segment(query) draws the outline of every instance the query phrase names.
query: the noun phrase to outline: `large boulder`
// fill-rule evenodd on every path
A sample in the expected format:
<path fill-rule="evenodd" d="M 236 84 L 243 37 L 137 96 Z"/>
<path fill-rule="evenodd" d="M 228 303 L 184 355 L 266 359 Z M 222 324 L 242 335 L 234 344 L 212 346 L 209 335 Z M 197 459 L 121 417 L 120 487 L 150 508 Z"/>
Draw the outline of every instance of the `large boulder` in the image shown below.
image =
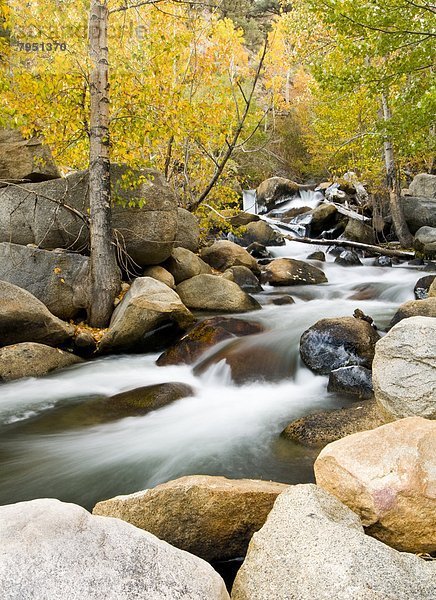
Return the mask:
<path fill-rule="evenodd" d="M 184 281 L 177 286 L 176 290 L 184 304 L 190 309 L 225 312 L 243 312 L 260 309 L 260 305 L 257 301 L 245 292 L 235 283 L 226 279 L 212 275 L 207 274 L 203 274 Z"/>
<path fill-rule="evenodd" d="M 306 189 L 306 186 L 302 186 L 288 179 L 281 177 L 272 177 L 263 181 L 256 190 L 256 197 L 258 206 L 264 212 L 271 210 L 277 205 L 289 198 L 298 194 L 301 189 Z"/>
<path fill-rule="evenodd" d="M 36 137 L 25 139 L 18 130 L 5 129 L 0 131 L 0 180 L 18 180 L 25 179 L 36 182 L 58 178 L 61 176 L 53 160 L 49 147 L 45 145 L 42 140 Z"/>
<path fill-rule="evenodd" d="M 374 400 L 369 400 L 359 405 L 330 411 L 322 411 L 307 415 L 289 423 L 281 433 L 281 437 L 309 447 L 322 447 L 329 443 L 342 438 L 351 434 L 372 429 L 384 424 L 386 420 Z"/>
<path fill-rule="evenodd" d="M 87 216 L 89 211 L 88 171 L 73 173 L 66 177 L 44 182 L 26 184 L 18 188 L 14 186 L 0 188 L 0 242 L 10 242 L 23 245 L 34 244 L 44 249 L 67 248 L 79 252 L 88 248 Z M 142 267 L 162 262 L 171 254 L 177 230 L 177 199 L 173 191 L 159 172 L 151 170 L 133 172 L 123 165 L 111 165 L 112 192 L 114 204 L 112 208 L 112 222 L 119 244 L 129 255 L 135 264 Z"/>
<path fill-rule="evenodd" d="M 428 296 L 432 298 L 435 298 L 436 296 L 436 278 L 435 278 L 430 286 L 428 293 Z"/>
<path fill-rule="evenodd" d="M 436 175 L 432 175 L 427 173 L 421 173 L 415 176 L 409 187 L 409 191 L 412 196 L 421 196 L 431 198 L 436 198 Z"/>
<path fill-rule="evenodd" d="M 88 279 L 89 259 L 77 253 L 44 250 L 31 246 L 25 246 L 4 242 L 0 246 L 0 280 L 6 281 L 27 290 L 42 302 L 57 317 L 67 320 L 74 318 L 81 311 L 86 310 L 88 299 Z"/>
<path fill-rule="evenodd" d="M 427 258 L 436 258 L 436 227 L 429 227 L 425 226 L 420 228 L 415 234 L 414 241 L 414 248 L 424 256 Z"/>
<path fill-rule="evenodd" d="M 376 342 L 381 338 L 373 327 L 365 320 L 352 317 L 341 317 L 320 320 L 302 334 L 300 341 L 300 354 L 303 361 L 309 369 L 320 374 L 327 374 L 336 369 L 352 365 L 358 365 L 370 368 L 374 355 Z"/>
<path fill-rule="evenodd" d="M 253 323 L 245 320 L 219 316 L 207 319 L 195 325 L 174 345 L 169 348 L 158 358 L 157 363 L 160 366 L 175 364 L 194 364 L 200 357 L 204 353 L 213 346 L 227 339 L 259 333 L 263 331 L 263 326 L 258 323 Z"/>
<path fill-rule="evenodd" d="M 332 228 L 336 225 L 338 214 L 337 208 L 333 204 L 327 203 L 322 203 L 314 209 L 309 212 L 306 216 L 311 217 L 307 225 L 309 236 L 315 237 L 319 235 L 324 231 Z"/>
<path fill-rule="evenodd" d="M 251 222 L 246 225 L 246 231 L 243 237 L 244 242 L 248 245 L 252 243 L 259 243 L 265 246 L 281 246 L 285 245 L 285 241 L 282 235 L 274 229 L 263 220 L 260 220 Z"/>
<path fill-rule="evenodd" d="M 187 329 L 194 321 L 194 317 L 182 302 L 177 293 L 161 282 L 149 277 L 142 277 L 135 280 L 121 302 L 116 308 L 112 316 L 109 327 L 102 339 L 99 346 L 99 350 L 104 353 L 116 351 L 150 351 L 153 347 L 151 339 L 151 334 L 163 326 L 170 326 L 180 330 Z"/>
<path fill-rule="evenodd" d="M 400 418 L 415 415 L 436 420 L 436 319 L 427 317 L 412 317 L 401 321 L 390 330 L 387 335 L 376 344 L 373 366 L 373 381 L 376 400 L 382 409 L 395 418 Z"/>
<path fill-rule="evenodd" d="M 359 516 L 368 533 L 398 550 L 413 552 L 432 552 L 436 550 L 436 423 L 419 417 L 412 417 L 381 426 L 373 430 L 354 434 L 332 443 L 322 450 L 314 465 L 317 484 L 335 496 Z"/>
<path fill-rule="evenodd" d="M 230 600 L 223 581 L 210 565 L 198 558 L 175 548 L 151 534 L 118 519 L 90 515 L 86 510 L 76 505 L 63 503 L 53 499 L 41 499 L 0 507 L 0 537 L 2 541 L 0 552 L 0 597 L 9 600 L 21 600 L 33 598 L 40 600 L 130 600 L 144 598 L 156 600 Z"/>
<path fill-rule="evenodd" d="M 196 253 L 198 249 L 200 240 L 200 227 L 197 218 L 192 213 L 185 209 L 179 207 L 177 210 L 177 217 L 178 221 L 177 226 L 177 230 L 174 244 L 174 248 L 182 247 Z"/>
<path fill-rule="evenodd" d="M 71 353 L 42 344 L 30 342 L 25 342 L 0 348 L 0 381 L 10 381 L 26 377 L 40 377 L 45 375 L 52 371 L 74 365 L 83 362 L 83 360 Z"/>
<path fill-rule="evenodd" d="M 417 316 L 429 317 L 436 318 L 436 298 L 431 293 L 429 288 L 429 297 L 421 300 L 413 300 L 403 303 L 397 310 L 390 322 L 390 327 L 392 327 L 404 319 Z"/>
<path fill-rule="evenodd" d="M 212 267 L 220 271 L 224 271 L 233 266 L 244 266 L 256 273 L 260 272 L 256 259 L 249 254 L 246 250 L 233 242 L 223 240 L 215 242 L 212 246 L 205 248 L 201 251 L 201 258 Z"/>
<path fill-rule="evenodd" d="M 420 228 L 425 226 L 434 228 L 436 225 L 436 198 L 405 196 L 400 197 L 400 205 L 403 211 L 405 218 L 410 230 L 414 235 Z"/>
<path fill-rule="evenodd" d="M 288 258 L 280 258 L 272 261 L 264 267 L 261 279 L 262 283 L 268 283 L 273 286 L 284 286 L 308 284 L 318 284 L 327 282 L 327 278 L 321 269 L 300 260 Z"/>
<path fill-rule="evenodd" d="M 253 533 L 262 527 L 278 495 L 289 487 L 283 484 L 266 481 L 241 479 L 233 480 L 219 477 L 195 475 L 180 478 L 147 490 L 126 496 L 120 496 L 98 503 L 93 510 L 93 514 L 114 517 L 125 520 L 139 528 L 146 530 L 176 547 L 211 561 L 224 560 L 244 556 Z"/>
<path fill-rule="evenodd" d="M 182 247 L 178 247 L 173 250 L 171 255 L 164 264 L 164 266 L 173 276 L 176 284 L 178 284 L 185 280 L 200 274 L 211 274 L 213 269 L 198 256 L 191 251 Z"/>
<path fill-rule="evenodd" d="M 5 281 L 0 281 L 0 347 L 23 342 L 37 342 L 51 346 L 56 346 L 66 342 L 74 335 L 74 328 L 56 317 L 48 310 L 46 306 L 26 290 Z"/>
<path fill-rule="evenodd" d="M 362 221 L 357 219 L 350 218 L 346 226 L 343 234 L 345 239 L 362 243 L 371 245 L 376 243 L 375 233 L 374 228 Z"/>
<path fill-rule="evenodd" d="M 224 272 L 223 276 L 238 284 L 242 289 L 249 293 L 257 293 L 261 292 L 263 288 L 260 284 L 258 279 L 252 271 L 246 267 L 242 266 L 235 266 L 231 267 Z"/>
<path fill-rule="evenodd" d="M 365 535 L 358 516 L 326 491 L 312 484 L 291 486 L 279 496 L 262 529 L 253 536 L 244 562 L 236 577 L 232 592 L 232 600 L 418 600 L 433 600 L 436 594 L 436 565 L 411 554 L 401 553 L 370 537 Z"/>

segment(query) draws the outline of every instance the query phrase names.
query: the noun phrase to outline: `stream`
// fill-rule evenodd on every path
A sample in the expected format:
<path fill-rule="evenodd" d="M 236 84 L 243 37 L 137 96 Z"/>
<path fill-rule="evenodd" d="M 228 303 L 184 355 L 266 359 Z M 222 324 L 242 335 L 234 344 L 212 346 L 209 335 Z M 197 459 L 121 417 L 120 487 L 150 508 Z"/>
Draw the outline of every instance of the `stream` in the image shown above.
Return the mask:
<path fill-rule="evenodd" d="M 356 307 L 372 317 L 379 328 L 384 329 L 400 304 L 413 298 L 413 288 L 418 278 L 427 274 L 409 266 L 373 267 L 373 259 L 363 259 L 364 266 L 345 267 L 332 263 L 334 257 L 327 255 L 327 263 L 312 262 L 324 270 L 329 280 L 328 284 L 274 288 L 264 285 L 264 292 L 255 296 L 263 306 L 262 310 L 235 316 L 263 323 L 267 331 L 241 339 L 240 343 L 262 348 L 267 361 L 269 348 L 295 364 L 293 376 L 275 383 L 260 382 L 237 386 L 232 382 L 228 365 L 223 360 L 213 365 L 200 375 L 194 375 L 191 366 L 155 367 L 156 354 L 112 356 L 95 360 L 40 379 L 26 379 L 0 385 L 0 505 L 41 497 L 54 497 L 79 504 L 90 510 L 98 500 L 143 489 L 183 475 L 202 474 L 268 479 L 291 483 L 313 482 L 312 464 L 319 451 L 302 447 L 280 438 L 279 433 L 290 421 L 316 410 L 339 408 L 351 404 L 349 400 L 327 392 L 327 377 L 314 375 L 301 362 L 299 356 L 299 339 L 304 330 L 321 318 L 352 315 Z M 69 408 L 97 396 L 108 395 L 146 385 L 174 381 L 186 383 L 194 388 L 196 394 L 143 416 L 123 418 L 114 422 L 91 424 L 67 418 Z M 304 259 L 318 247 L 288 241 L 286 246 L 269 248 L 274 256 Z M 278 306 L 271 304 L 271 295 L 291 294 L 296 304 Z"/>

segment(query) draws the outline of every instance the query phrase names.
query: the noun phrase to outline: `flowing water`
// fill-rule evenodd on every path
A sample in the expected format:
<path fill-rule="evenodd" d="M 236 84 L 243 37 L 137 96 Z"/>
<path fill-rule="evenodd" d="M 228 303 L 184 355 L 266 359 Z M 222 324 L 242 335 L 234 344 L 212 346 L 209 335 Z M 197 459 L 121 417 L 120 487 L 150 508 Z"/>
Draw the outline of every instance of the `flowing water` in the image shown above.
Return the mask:
<path fill-rule="evenodd" d="M 189 366 L 156 367 L 154 362 L 158 355 L 117 356 L 95 360 L 44 378 L 21 380 L 0 386 L 0 503 L 10 503 L 40 497 L 55 497 L 91 508 L 97 500 L 142 489 L 187 474 L 205 474 L 270 479 L 291 483 L 313 481 L 312 465 L 317 452 L 279 438 L 280 431 L 292 420 L 312 411 L 345 406 L 348 401 L 327 392 L 327 377 L 314 375 L 300 363 L 298 347 L 301 333 L 322 317 L 350 316 L 357 307 L 372 316 L 380 328 L 385 328 L 399 304 L 413 298 L 413 288 L 417 279 L 425 274 L 404 266 L 386 268 L 370 266 L 373 260 L 367 259 L 362 267 L 342 267 L 332 263 L 313 263 L 325 270 L 329 283 L 316 286 L 298 286 L 290 288 L 272 288 L 266 285 L 264 292 L 256 296 L 263 306 L 262 310 L 240 316 L 251 321 L 261 321 L 266 327 L 265 333 L 240 339 L 249 348 L 261 348 L 267 361 L 270 350 L 294 364 L 293 375 L 275 383 L 260 382 L 237 386 L 232 381 L 228 365 L 222 359 L 197 376 Z M 144 416 L 123 418 L 114 422 L 95 424 L 68 417 L 73 408 L 95 398 L 146 385 L 174 381 L 187 383 L 194 388 L 195 394 Z M 317 248 L 293 242 L 284 247 L 270 248 L 274 255 L 304 258 Z M 272 295 L 292 294 L 296 304 L 277 306 L 270 303 Z"/>

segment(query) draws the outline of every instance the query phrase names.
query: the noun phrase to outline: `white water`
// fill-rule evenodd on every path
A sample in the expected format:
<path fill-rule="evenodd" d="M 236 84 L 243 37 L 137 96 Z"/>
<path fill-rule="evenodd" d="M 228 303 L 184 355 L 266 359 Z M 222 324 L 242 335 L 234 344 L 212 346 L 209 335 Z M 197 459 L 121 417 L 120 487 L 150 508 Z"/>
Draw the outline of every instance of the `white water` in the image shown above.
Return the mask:
<path fill-rule="evenodd" d="M 290 482 L 309 481 L 312 477 L 311 466 L 316 453 L 279 439 L 279 433 L 288 422 L 313 410 L 344 406 L 344 400 L 326 392 L 327 378 L 314 375 L 299 363 L 298 344 L 302 332 L 322 317 L 350 316 L 357 307 L 372 316 L 380 327 L 386 326 L 399 304 L 413 297 L 414 284 L 424 273 L 405 267 L 384 268 L 371 266 L 369 259 L 363 267 L 342 267 L 332 263 L 313 263 L 325 269 L 329 284 L 272 289 L 269 285 L 258 298 L 264 306 L 262 310 L 240 317 L 261 322 L 268 328 L 265 333 L 240 339 L 239 344 L 254 348 L 262 348 L 267 359 L 269 349 L 273 348 L 298 365 L 294 377 L 274 383 L 259 382 L 237 387 L 232 382 L 228 365 L 223 360 L 198 377 L 186 366 L 155 367 L 156 355 L 111 357 L 94 361 L 42 379 L 30 379 L 2 385 L 0 391 L 0 504 L 41 496 L 53 496 L 91 507 L 97 500 L 117 494 L 133 492 L 182 475 L 195 473 L 218 474 L 234 477 L 259 477 Z M 65 414 L 91 397 L 112 395 L 122 390 L 171 381 L 185 382 L 194 388 L 195 394 L 141 417 L 130 417 L 99 425 L 87 425 L 65 419 Z M 294 242 L 282 247 L 269 249 L 274 255 L 304 258 L 318 248 Z M 279 306 L 268 304 L 271 294 L 292 294 L 296 304 Z M 357 293 L 366 295 L 363 301 L 352 297 Z"/>

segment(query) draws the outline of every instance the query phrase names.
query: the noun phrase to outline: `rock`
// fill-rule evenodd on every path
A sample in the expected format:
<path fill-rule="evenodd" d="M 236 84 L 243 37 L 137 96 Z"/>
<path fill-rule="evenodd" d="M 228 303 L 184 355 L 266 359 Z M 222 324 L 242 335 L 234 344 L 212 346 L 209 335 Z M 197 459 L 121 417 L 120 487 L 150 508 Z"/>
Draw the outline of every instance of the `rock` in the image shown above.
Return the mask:
<path fill-rule="evenodd" d="M 150 277 L 159 281 L 163 283 L 172 289 L 174 289 L 176 284 L 175 285 L 175 280 L 172 274 L 160 265 L 155 265 L 146 268 L 143 273 L 143 277 Z"/>
<path fill-rule="evenodd" d="M 385 267 L 392 267 L 393 263 L 391 258 L 386 256 L 380 256 L 374 259 L 374 266 Z"/>
<path fill-rule="evenodd" d="M 86 357 L 90 357 L 95 352 L 97 348 L 97 344 L 96 340 L 91 331 L 84 330 L 80 330 L 75 333 L 73 341 L 73 348 L 75 352 L 81 356 Z"/>
<path fill-rule="evenodd" d="M 375 396 L 376 400 L 382 409 L 395 418 L 400 418 L 415 415 L 436 420 L 436 319 L 427 317 L 412 317 L 403 320 L 393 327 L 386 336 L 377 342 L 373 366 L 373 379 Z M 423 300 L 417 302 L 427 302 Z"/>
<path fill-rule="evenodd" d="M 431 285 L 428 292 L 428 296 L 431 298 L 435 298 L 436 296 L 436 277 L 435 279 Z"/>
<path fill-rule="evenodd" d="M 2 242 L 0 246 L 0 280 L 6 281 L 26 290 L 32 294 L 46 306 L 53 315 L 65 320 L 69 320 L 86 310 L 88 301 L 88 279 L 89 259 L 77 253 L 44 250 L 34 247 Z"/>
<path fill-rule="evenodd" d="M 285 241 L 282 235 L 274 229 L 263 220 L 248 223 L 246 227 L 246 232 L 243 237 L 246 244 L 257 243 L 267 246 L 281 246 L 285 245 Z"/>
<path fill-rule="evenodd" d="M 201 258 L 212 267 L 220 271 L 224 271 L 233 266 L 244 266 L 256 273 L 260 272 L 257 262 L 245 249 L 234 243 L 229 241 L 224 240 L 216 242 L 211 246 L 202 250 L 201 253 Z"/>
<path fill-rule="evenodd" d="M 228 269 L 224 272 L 224 276 L 228 276 L 230 280 L 238 284 L 242 289 L 248 293 L 257 293 L 261 292 L 263 288 L 260 284 L 258 279 L 251 270 L 246 267 L 240 266 L 235 266 Z"/>
<path fill-rule="evenodd" d="M 5 281 L 0 281 L 0 347 L 23 342 L 37 342 L 51 346 L 55 346 L 65 343 L 73 336 L 74 328 L 51 314 L 44 304 L 27 291 Z"/>
<path fill-rule="evenodd" d="M 29 342 L 25 342 L 0 348 L 0 381 L 10 381 L 26 377 L 41 377 L 52 371 L 83 362 L 83 360 L 74 354 L 50 347 L 42 344 Z"/>
<path fill-rule="evenodd" d="M 355 251 L 349 250 L 343 250 L 336 258 L 334 262 L 340 265 L 345 266 L 358 266 L 362 264 L 358 255 Z"/>
<path fill-rule="evenodd" d="M 264 283 L 268 283 L 273 286 L 286 286 L 306 284 L 318 284 L 327 282 L 327 279 L 323 271 L 303 261 L 287 258 L 278 258 L 266 265 L 262 273 L 261 280 Z"/>
<path fill-rule="evenodd" d="M 23 245 L 34 244 L 43 249 L 67 248 L 79 252 L 84 251 L 88 246 L 88 231 L 84 220 L 79 214 L 87 216 L 89 209 L 88 184 L 88 171 L 73 173 L 66 177 L 44 182 L 26 184 L 17 188 L 13 186 L 0 188 L 0 242 L 10 242 Z M 171 254 L 177 229 L 177 198 L 159 171 L 143 170 L 133 175 L 138 180 L 141 176 L 144 181 L 136 186 L 131 186 L 122 178 L 131 172 L 126 166 L 111 165 L 112 191 L 115 203 L 112 209 L 112 223 L 118 239 L 134 262 L 141 267 L 162 262 Z M 133 202 L 142 205 L 135 208 L 128 205 Z"/>
<path fill-rule="evenodd" d="M 426 258 L 436 258 L 436 227 L 432 227 L 424 226 L 419 229 L 415 234 L 414 241 L 414 248 L 419 252 Z M 436 202 L 435 207 L 436 209 Z"/>
<path fill-rule="evenodd" d="M 414 289 L 415 298 L 419 300 L 427 298 L 429 295 L 429 291 L 432 284 L 436 277 L 435 275 L 425 276 L 420 278 L 416 283 Z"/>
<path fill-rule="evenodd" d="M 307 256 L 307 259 L 310 260 L 317 260 L 323 262 L 327 261 L 326 260 L 325 253 L 321 251 L 315 251 Z"/>
<path fill-rule="evenodd" d="M 282 213 L 282 217 L 281 220 L 286 223 L 291 222 L 295 219 L 294 218 L 300 215 L 311 212 L 311 208 L 307 206 L 303 206 L 299 207 L 295 207 L 288 210 Z"/>
<path fill-rule="evenodd" d="M 310 220 L 308 226 L 308 232 L 311 237 L 315 237 L 321 234 L 325 230 L 331 229 L 336 223 L 338 214 L 337 209 L 333 204 L 327 203 L 322 203 L 310 212 Z"/>
<path fill-rule="evenodd" d="M 177 230 L 174 244 L 174 248 L 182 247 L 193 252 L 197 252 L 199 247 L 200 239 L 200 227 L 197 218 L 192 213 L 185 209 L 179 207 L 177 210 Z"/>
<path fill-rule="evenodd" d="M 436 298 L 431 296 L 430 289 L 429 291 L 429 297 L 421 300 L 412 300 L 404 303 L 400 306 L 390 322 L 390 327 L 392 327 L 404 319 L 417 316 L 430 317 L 436 317 Z"/>
<path fill-rule="evenodd" d="M 58 178 L 61 176 L 53 160 L 51 152 L 48 146 L 44 145 L 43 141 L 35 136 L 26 140 L 18 130 L 6 129 L 0 130 L 0 180 L 18 180 L 25 179 L 36 182 Z"/>
<path fill-rule="evenodd" d="M 99 346 L 100 352 L 104 353 L 118 351 L 149 351 L 152 346 L 150 338 L 151 333 L 164 325 L 172 325 L 178 330 L 185 330 L 194 322 L 194 317 L 182 302 L 177 293 L 161 282 L 148 277 L 143 277 L 135 280 L 121 302 L 116 308 L 112 316 L 109 327 L 102 339 Z"/>
<path fill-rule="evenodd" d="M 329 375 L 328 392 L 335 392 L 356 397 L 359 399 L 368 399 L 373 396 L 372 375 L 370 370 L 361 366 L 347 366 L 331 371 Z"/>
<path fill-rule="evenodd" d="M 436 198 L 416 197 L 409 196 L 405 197 L 403 195 L 400 199 L 400 205 L 403 211 L 407 223 L 412 234 L 415 234 L 420 228 L 425 226 L 434 228 L 436 225 Z"/>
<path fill-rule="evenodd" d="M 196 362 L 200 356 L 210 348 L 220 342 L 231 338 L 259 333 L 263 331 L 263 326 L 258 323 L 253 323 L 241 319 L 237 319 L 229 317 L 212 317 L 197 324 L 186 333 L 178 342 L 163 353 L 157 360 L 157 365 L 161 366 L 175 364 L 192 364 Z"/>
<path fill-rule="evenodd" d="M 295 300 L 291 297 L 293 296 L 285 295 L 280 295 L 282 296 L 274 297 L 272 300 L 272 304 L 277 305 L 285 305 L 294 304 Z"/>
<path fill-rule="evenodd" d="M 300 354 L 303 361 L 309 369 L 320 374 L 327 374 L 336 369 L 352 365 L 358 365 L 370 368 L 374 355 L 376 342 L 381 338 L 368 322 L 351 317 L 340 317 L 317 321 L 314 325 L 304 332 L 300 340 Z"/>
<path fill-rule="evenodd" d="M 360 220 L 350 218 L 345 228 L 344 233 L 344 237 L 345 239 L 362 243 L 372 245 L 376 243 L 375 233 L 373 227 Z"/>
<path fill-rule="evenodd" d="M 21 600 L 33 598 L 40 600 L 63 600 L 67 599 L 96 600 L 130 600 L 142 598 L 157 600 L 229 600 L 223 581 L 210 565 L 200 559 L 173 547 L 151 534 L 120 520 L 90 515 L 86 510 L 76 505 L 64 503 L 54 499 L 40 499 L 0 507 L 0 535 L 2 542 L 0 557 L 0 597 L 11 600 Z"/>
<path fill-rule="evenodd" d="M 369 400 L 356 406 L 328 411 L 322 411 L 310 414 L 291 422 L 281 433 L 282 437 L 309 447 L 322 447 L 329 443 L 355 433 L 372 429 L 384 424 L 386 420 L 375 401 Z"/>
<path fill-rule="evenodd" d="M 124 416 L 144 414 L 163 407 L 179 399 L 191 396 L 195 393 L 192 387 L 184 383 L 172 382 L 151 385 L 124 391 L 110 397 L 105 400 L 105 407 L 109 413 L 112 411 L 116 412 L 119 416 Z"/>
<path fill-rule="evenodd" d="M 265 246 L 256 242 L 254 242 L 248 246 L 246 250 L 255 258 L 272 258 L 272 257 L 271 253 L 267 250 Z"/>
<path fill-rule="evenodd" d="M 244 555 L 253 533 L 261 528 L 278 495 L 289 487 L 283 484 L 272 482 L 246 479 L 234 480 L 218 477 L 195 475 L 177 479 L 148 490 L 125 496 L 120 496 L 98 503 L 93 510 L 93 514 L 114 517 L 124 520 L 155 535 L 176 547 L 210 561 L 230 559 Z"/>
<path fill-rule="evenodd" d="M 240 288 L 236 283 L 213 275 L 204 274 L 196 276 L 184 281 L 177 286 L 176 290 L 184 304 L 189 308 L 199 310 L 226 312 L 243 312 L 260 309 L 259 303 Z"/>
<path fill-rule="evenodd" d="M 436 458 L 436 423 L 419 417 L 412 417 L 384 425 L 374 430 L 358 433 L 329 444 L 319 455 L 314 466 L 317 484 L 335 496 L 359 516 L 368 533 L 383 542 L 399 550 L 409 552 L 432 552 L 436 550 Z"/>
<path fill-rule="evenodd" d="M 171 255 L 164 264 L 165 268 L 173 275 L 176 285 L 187 279 L 188 279 L 200 274 L 211 274 L 213 269 L 194 253 L 187 249 L 179 247 L 174 249 Z"/>
<path fill-rule="evenodd" d="M 436 198 L 436 176 L 426 173 L 422 173 L 415 176 L 409 187 L 409 191 L 412 196 L 421 196 L 431 198 Z"/>
<path fill-rule="evenodd" d="M 325 491 L 312 484 L 291 486 L 278 497 L 262 529 L 253 536 L 244 562 L 236 577 L 232 592 L 232 600 L 376 600 L 432 600 L 436 593 L 435 565 L 410 554 L 400 553 L 372 538 L 365 535 L 359 519 L 351 510 Z"/>
<path fill-rule="evenodd" d="M 271 210 L 278 204 L 287 199 L 298 194 L 301 187 L 296 183 L 288 179 L 281 177 L 272 177 L 262 182 L 256 190 L 257 205 L 266 212 Z"/>
<path fill-rule="evenodd" d="M 231 217 L 229 220 L 232 226 L 235 227 L 247 226 L 250 223 L 256 222 L 260 220 L 260 218 L 257 214 L 253 214 L 246 212 L 239 212 L 239 213 Z"/>

